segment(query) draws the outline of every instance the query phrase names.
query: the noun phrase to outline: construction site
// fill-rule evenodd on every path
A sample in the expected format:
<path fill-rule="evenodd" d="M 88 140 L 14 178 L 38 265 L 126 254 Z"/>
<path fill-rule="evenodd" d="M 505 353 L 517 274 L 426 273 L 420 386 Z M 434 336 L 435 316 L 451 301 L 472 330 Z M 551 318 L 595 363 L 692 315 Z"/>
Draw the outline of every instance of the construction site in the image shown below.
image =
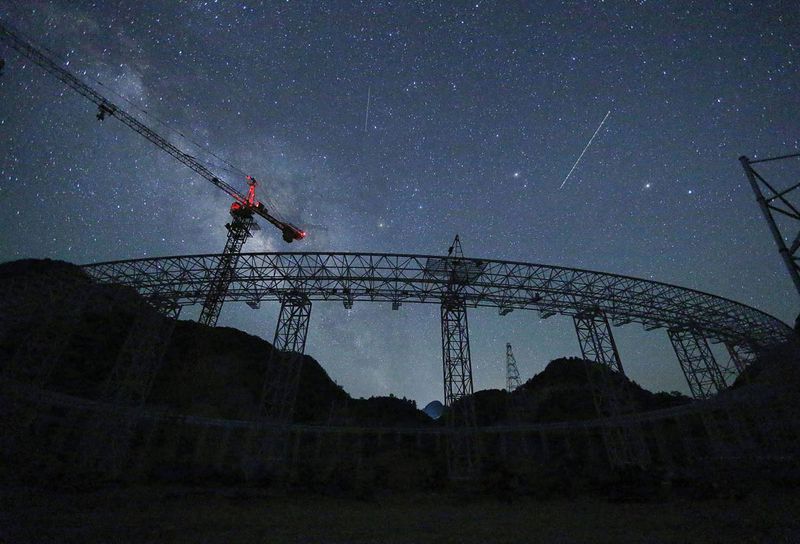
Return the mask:
<path fill-rule="evenodd" d="M 257 178 L 238 171 L 244 191 L 89 85 L 12 27 L 0 22 L 0 42 L 97 106 L 97 121 L 124 125 L 232 198 L 222 253 L 137 258 L 77 265 L 45 260 L 21 260 L 0 264 L 0 397 L 2 476 L 13 485 L 138 485 L 162 483 L 198 486 L 220 481 L 229 486 L 367 496 L 381 489 L 519 498 L 548 486 L 555 495 L 599 495 L 634 501 L 669 495 L 663 487 L 749 494 L 754 488 L 800 483 L 800 339 L 794 327 L 750 305 L 686 287 L 605 272 L 469 256 L 457 234 L 448 250 L 439 255 L 357 252 L 246 252 L 246 243 L 263 222 L 277 230 L 285 243 L 300 243 L 311 234 L 283 217 L 260 191 Z M 345 311 L 361 304 L 379 304 L 394 312 L 410 305 L 435 305 L 441 330 L 442 417 L 434 420 L 417 419 L 416 404 L 402 424 L 370 424 L 306 350 L 314 305 L 332 303 Z M 592 413 L 564 420 L 532 415 L 537 377 L 521 376 L 509 337 L 496 361 L 505 365 L 505 389 L 484 402 L 474 386 L 468 312 L 487 307 L 502 317 L 517 311 L 538 320 L 565 315 L 573 325 L 581 361 L 560 364 L 578 369 Z M 628 377 L 614 334 L 622 327 L 638 327 L 667 337 L 690 396 L 653 404 Z M 784 188 L 759 171 L 764 162 L 798 161 L 798 153 L 759 159 L 740 158 L 741 168 L 796 288 L 800 293 L 799 236 L 781 220 L 800 221 L 793 199 L 797 184 Z M 260 356 L 227 376 L 231 398 L 199 408 L 182 408 L 183 386 L 203 391 L 202 362 L 221 365 L 215 342 L 237 359 L 236 343 L 254 344 Z M 219 319 L 224 305 L 245 304 L 257 312 L 267 302 L 280 307 L 270 343 L 227 329 Z M 327 417 L 305 417 L 316 394 Z M 185 311 L 199 314 L 196 323 L 181 318 Z M 501 416 L 490 415 L 487 406 L 501 406 Z"/>

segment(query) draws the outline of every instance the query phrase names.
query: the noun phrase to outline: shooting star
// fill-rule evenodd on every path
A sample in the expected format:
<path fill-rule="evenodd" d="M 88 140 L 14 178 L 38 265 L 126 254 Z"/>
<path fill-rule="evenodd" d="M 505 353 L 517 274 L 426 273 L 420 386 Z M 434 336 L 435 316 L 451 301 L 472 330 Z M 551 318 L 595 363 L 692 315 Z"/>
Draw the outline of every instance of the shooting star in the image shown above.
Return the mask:
<path fill-rule="evenodd" d="M 610 110 L 609 110 L 592 136 L 575 162 L 560 186 L 559 189 L 562 189 L 569 178 L 586 152 L 601 129 L 611 112 Z"/>
<path fill-rule="evenodd" d="M 364 128 L 364 132 L 366 133 L 368 129 L 369 110 L 370 106 L 371 94 L 371 87 L 368 87 L 368 93 L 366 109 L 365 118 Z"/>

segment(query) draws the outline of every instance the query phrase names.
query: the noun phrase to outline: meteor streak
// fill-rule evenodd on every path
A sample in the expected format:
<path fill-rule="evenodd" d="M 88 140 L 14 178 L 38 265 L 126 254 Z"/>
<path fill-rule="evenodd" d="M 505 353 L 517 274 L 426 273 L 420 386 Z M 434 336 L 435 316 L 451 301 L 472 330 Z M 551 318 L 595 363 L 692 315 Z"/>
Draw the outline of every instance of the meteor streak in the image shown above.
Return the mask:
<path fill-rule="evenodd" d="M 371 94 L 371 87 L 368 87 L 368 94 L 366 108 L 365 117 L 364 130 L 365 134 L 368 130 L 368 125 L 369 113 Z"/>
<path fill-rule="evenodd" d="M 609 110 L 594 133 L 575 162 L 560 186 L 559 189 L 562 189 L 569 178 L 586 152 L 601 129 L 603 125 L 609 116 L 612 111 Z"/>

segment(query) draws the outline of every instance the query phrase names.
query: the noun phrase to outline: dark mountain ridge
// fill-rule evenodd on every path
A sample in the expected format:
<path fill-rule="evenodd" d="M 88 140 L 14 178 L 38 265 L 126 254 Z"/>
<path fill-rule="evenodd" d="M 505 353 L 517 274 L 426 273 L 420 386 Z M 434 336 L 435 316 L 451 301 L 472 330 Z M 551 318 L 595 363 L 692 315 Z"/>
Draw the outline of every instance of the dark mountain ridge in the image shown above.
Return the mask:
<path fill-rule="evenodd" d="M 232 419 L 251 419 L 255 417 L 266 365 L 273 353 L 271 343 L 230 327 L 208 327 L 192 321 L 178 321 L 148 397 L 148 406 L 181 414 Z M 93 399 L 97 398 L 137 314 L 142 308 L 140 296 L 130 288 L 100 284 L 93 288 L 77 319 L 70 317 L 68 302 L 51 300 L 46 292 L 30 289 L 25 304 L 3 308 L 3 312 L 14 313 L 14 323 L 0 339 L 0 356 L 9 361 L 24 343 L 44 341 L 50 334 L 40 326 L 71 328 L 58 365 L 50 376 L 47 387 L 60 392 Z M 474 396 L 479 425 L 520 422 L 542 422 L 597 418 L 589 387 L 588 372 L 608 372 L 598 365 L 576 358 L 562 358 L 553 361 L 541 372 L 528 380 L 512 393 L 500 390 L 477 391 Z M 334 381 L 314 358 L 305 355 L 303 361 L 293 421 L 300 423 L 337 425 L 404 426 L 443 425 L 446 418 L 433 420 L 412 401 L 391 396 L 354 399 Z M 62 261 L 24 260 L 0 264 L 0 278 L 29 281 L 33 285 L 54 278 L 66 285 L 88 286 L 92 282 L 79 267 Z M 623 377 L 614 374 L 613 379 L 623 380 L 639 411 L 653 410 L 688 402 L 688 398 L 676 393 L 651 393 Z M 278 352 L 275 364 L 289 364 L 288 358 Z"/>

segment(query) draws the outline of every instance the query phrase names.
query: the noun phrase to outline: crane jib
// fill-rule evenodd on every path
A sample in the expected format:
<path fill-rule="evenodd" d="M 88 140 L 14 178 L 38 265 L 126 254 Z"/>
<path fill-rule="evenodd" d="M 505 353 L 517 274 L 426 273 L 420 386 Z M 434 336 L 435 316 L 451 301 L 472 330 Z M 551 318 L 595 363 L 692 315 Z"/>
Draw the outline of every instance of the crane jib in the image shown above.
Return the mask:
<path fill-rule="evenodd" d="M 173 144 L 82 81 L 22 38 L 0 21 L 0 41 L 2 41 L 80 94 L 98 106 L 98 119 L 102 120 L 107 116 L 112 116 L 198 174 L 224 191 L 239 203 L 247 203 L 247 197 L 238 191 L 234 187 L 217 176 L 202 163 Z M 280 221 L 261 207 L 253 210 L 283 232 L 283 237 L 288 241 L 305 237 L 305 232 L 287 223 Z"/>

